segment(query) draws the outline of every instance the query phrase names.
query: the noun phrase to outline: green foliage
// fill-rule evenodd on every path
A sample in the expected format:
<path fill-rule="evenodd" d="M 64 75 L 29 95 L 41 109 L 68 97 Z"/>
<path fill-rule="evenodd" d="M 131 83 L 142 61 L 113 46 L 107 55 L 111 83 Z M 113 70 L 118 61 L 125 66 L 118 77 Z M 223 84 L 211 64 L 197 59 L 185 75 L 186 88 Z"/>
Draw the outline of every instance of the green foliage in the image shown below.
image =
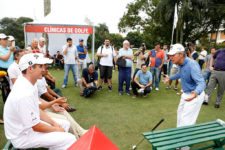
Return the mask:
<path fill-rule="evenodd" d="M 24 29 L 23 24 L 27 22 L 31 22 L 34 21 L 30 18 L 25 17 L 15 18 L 6 18 L 8 17 L 1 19 L 0 22 L 0 33 L 5 33 L 6 35 L 10 35 L 14 36 L 14 37 L 16 41 L 16 45 L 20 47 L 20 48 L 24 48 Z"/>
<path fill-rule="evenodd" d="M 95 48 L 97 48 L 103 44 L 105 39 L 109 37 L 109 31 L 108 26 L 104 23 L 102 24 L 97 25 L 99 26 L 95 26 Z M 87 45 L 90 49 L 92 46 L 91 41 L 92 43 L 92 36 L 91 34 L 88 38 Z"/>
<path fill-rule="evenodd" d="M 224 1 L 214 0 L 159 0 L 135 0 L 135 1 L 127 5 L 127 11 L 125 12 L 118 25 L 119 29 L 124 32 L 129 30 L 142 31 L 144 37 L 148 37 L 148 42 L 152 43 L 154 41 L 170 44 L 172 29 L 175 3 L 179 4 L 178 5 L 178 22 L 176 30 L 174 35 L 177 42 L 183 43 L 187 41 L 195 41 L 206 35 L 210 32 L 214 32 L 218 30 L 221 24 L 225 25 L 225 8 Z"/>
<path fill-rule="evenodd" d="M 132 45 L 136 48 L 138 48 L 142 45 L 140 44 L 144 42 L 143 40 L 143 37 L 141 33 L 139 32 L 129 32 L 126 37 L 126 38 L 131 44 Z"/>

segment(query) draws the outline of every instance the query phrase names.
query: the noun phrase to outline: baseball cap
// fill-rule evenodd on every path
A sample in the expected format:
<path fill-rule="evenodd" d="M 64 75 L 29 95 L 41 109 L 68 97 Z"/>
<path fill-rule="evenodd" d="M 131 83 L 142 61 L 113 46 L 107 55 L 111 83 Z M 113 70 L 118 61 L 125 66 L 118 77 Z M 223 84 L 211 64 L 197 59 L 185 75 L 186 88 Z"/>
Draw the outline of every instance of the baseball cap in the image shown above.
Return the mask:
<path fill-rule="evenodd" d="M 0 33 L 0 39 L 5 39 L 9 37 L 4 34 L 4 33 Z"/>
<path fill-rule="evenodd" d="M 9 41 L 14 41 L 15 39 L 13 36 L 9 35 L 8 38 Z"/>
<path fill-rule="evenodd" d="M 79 42 L 83 42 L 84 41 L 81 37 L 79 40 Z"/>
<path fill-rule="evenodd" d="M 26 70 L 27 68 L 36 64 L 50 64 L 54 61 L 52 59 L 46 58 L 45 58 L 43 54 L 39 53 L 28 53 L 30 54 L 26 54 L 22 56 L 19 62 L 19 67 L 21 71 Z"/>
<path fill-rule="evenodd" d="M 185 50 L 182 44 L 177 43 L 177 44 L 172 45 L 168 54 L 169 55 L 175 55 L 177 53 L 184 52 Z"/>

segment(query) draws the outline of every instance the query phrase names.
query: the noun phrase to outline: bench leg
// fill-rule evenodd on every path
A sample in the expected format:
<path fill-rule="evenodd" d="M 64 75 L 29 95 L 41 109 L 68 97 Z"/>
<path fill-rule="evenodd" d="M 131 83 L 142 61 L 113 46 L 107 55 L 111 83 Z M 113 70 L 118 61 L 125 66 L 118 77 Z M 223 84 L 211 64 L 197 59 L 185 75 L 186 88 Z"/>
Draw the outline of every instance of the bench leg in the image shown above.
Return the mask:
<path fill-rule="evenodd" d="M 224 150 L 223 145 L 224 147 L 224 140 L 220 141 L 222 140 L 215 140 L 214 143 L 215 143 L 215 147 L 212 149 L 217 150 Z"/>

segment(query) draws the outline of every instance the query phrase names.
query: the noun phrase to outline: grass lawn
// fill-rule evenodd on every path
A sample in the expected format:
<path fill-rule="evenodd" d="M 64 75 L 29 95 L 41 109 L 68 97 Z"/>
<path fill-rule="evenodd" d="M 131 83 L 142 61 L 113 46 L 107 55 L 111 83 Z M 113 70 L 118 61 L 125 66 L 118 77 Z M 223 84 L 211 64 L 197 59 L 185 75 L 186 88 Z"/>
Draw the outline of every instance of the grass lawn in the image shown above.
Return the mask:
<path fill-rule="evenodd" d="M 94 125 L 95 125 L 114 143 L 122 150 L 126 150 L 131 149 L 132 144 L 136 144 L 142 137 L 141 133 L 146 131 L 150 131 L 154 126 L 161 118 L 165 118 L 165 121 L 159 126 L 157 130 L 175 127 L 176 125 L 176 111 L 179 101 L 180 96 L 176 94 L 175 90 L 166 90 L 164 85 L 161 83 L 160 87 L 160 91 L 153 90 L 151 94 L 144 98 L 139 98 L 134 99 L 130 96 L 125 95 L 119 96 L 117 91 L 118 85 L 117 87 L 118 80 L 117 71 L 113 73 L 113 92 L 109 92 L 105 85 L 102 91 L 97 92 L 93 97 L 86 99 L 79 96 L 79 88 L 73 86 L 72 77 L 70 72 L 70 74 L 68 87 L 66 89 L 62 89 L 63 94 L 69 99 L 69 103 L 77 108 L 77 111 L 70 114 L 77 120 L 77 121 L 81 126 L 87 129 Z M 199 123 L 211 121 L 215 120 L 218 118 L 225 120 L 225 104 L 223 103 L 220 109 L 215 109 L 214 106 L 215 96 L 215 92 L 209 106 L 203 106 L 202 108 L 197 122 Z M 57 86 L 60 88 L 63 80 L 63 70 L 58 70 L 52 69 L 51 72 L 57 79 Z M 0 148 L 2 148 L 6 142 L 5 138 L 4 133 L 3 125 L 0 125 Z M 151 145 L 145 140 L 138 148 L 140 150 L 144 150 L 151 149 Z M 0 100 L 0 118 L 2 118 L 3 106 L 2 100 Z M 223 97 L 223 102 L 225 99 Z"/>

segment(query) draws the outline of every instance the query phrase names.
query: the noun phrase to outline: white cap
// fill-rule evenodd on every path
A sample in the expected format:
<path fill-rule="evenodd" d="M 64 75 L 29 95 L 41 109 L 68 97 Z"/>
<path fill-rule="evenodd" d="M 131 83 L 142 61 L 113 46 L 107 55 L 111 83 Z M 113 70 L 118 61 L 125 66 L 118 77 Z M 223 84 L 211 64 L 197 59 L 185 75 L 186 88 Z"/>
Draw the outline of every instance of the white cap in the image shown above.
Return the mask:
<path fill-rule="evenodd" d="M 9 37 L 4 34 L 4 33 L 0 33 L 0 39 L 4 39 Z"/>
<path fill-rule="evenodd" d="M 176 44 L 172 45 L 168 54 L 169 55 L 175 55 L 177 53 L 184 52 L 185 50 L 183 46 L 184 45 L 177 43 L 179 44 Z"/>
<path fill-rule="evenodd" d="M 30 66 L 32 66 L 36 64 L 50 64 L 54 61 L 51 59 L 43 57 L 45 56 L 41 53 L 28 53 L 30 54 L 26 54 L 22 56 L 19 62 L 19 67 L 21 71 L 25 70 Z"/>
<path fill-rule="evenodd" d="M 40 37 L 39 41 L 45 41 L 45 38 L 44 37 Z"/>
<path fill-rule="evenodd" d="M 9 41 L 14 41 L 15 39 L 13 36 L 9 35 L 8 38 Z"/>

